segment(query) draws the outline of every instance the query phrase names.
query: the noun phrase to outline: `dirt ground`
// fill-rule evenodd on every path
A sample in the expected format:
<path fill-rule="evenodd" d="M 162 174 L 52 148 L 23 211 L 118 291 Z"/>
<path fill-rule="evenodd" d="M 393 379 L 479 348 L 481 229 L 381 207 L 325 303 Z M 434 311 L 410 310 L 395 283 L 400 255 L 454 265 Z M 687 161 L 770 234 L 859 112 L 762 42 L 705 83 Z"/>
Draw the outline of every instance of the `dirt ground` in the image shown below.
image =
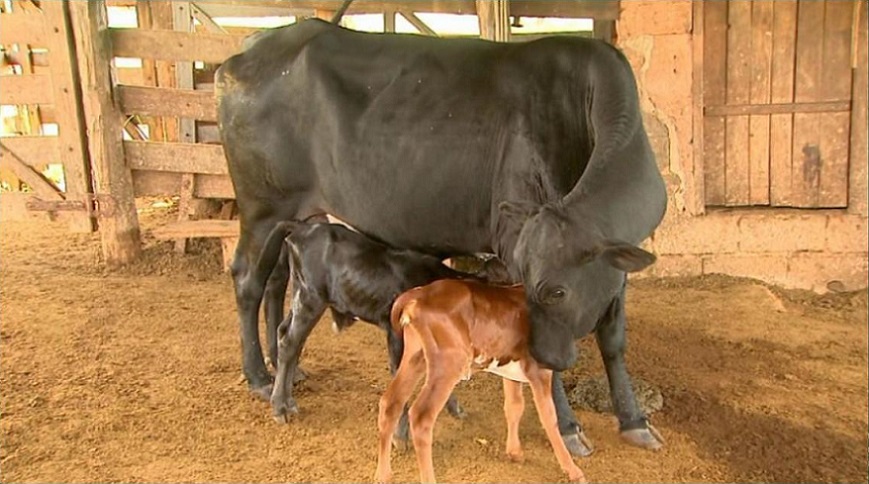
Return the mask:
<path fill-rule="evenodd" d="M 236 313 L 230 278 L 222 273 L 215 241 L 196 242 L 189 256 L 177 256 L 168 244 L 148 240 L 144 261 L 116 272 L 101 269 L 98 237 L 67 234 L 62 224 L 4 222 L 0 228 L 0 479 L 4 481 L 99 482 L 323 482 L 370 481 L 375 468 L 377 401 L 388 380 L 384 336 L 363 323 L 335 336 L 327 323 L 318 326 L 301 360 L 311 377 L 295 393 L 303 413 L 286 427 L 273 423 L 268 405 L 250 398 L 241 382 Z M 800 482 L 867 481 L 867 293 L 819 296 L 770 288 L 750 281 L 721 278 L 634 281 L 629 289 L 629 368 L 633 375 L 661 388 L 665 407 L 652 418 L 668 444 L 657 454 L 621 444 L 612 416 L 577 411 L 597 451 L 579 463 L 592 482 L 660 482 L 761 481 Z M 503 457 L 504 423 L 498 377 L 484 374 L 460 385 L 456 393 L 470 415 L 460 422 L 444 414 L 436 427 L 435 465 L 439 480 L 458 482 L 556 482 L 564 480 L 530 404 L 522 424 L 526 461 L 517 465 Z M 581 341 L 581 363 L 565 376 L 568 385 L 603 372 L 593 340 Z M 393 458 L 397 481 L 417 479 L 413 452 Z M 145 231 L 165 215 L 147 208 L 141 215 Z"/>

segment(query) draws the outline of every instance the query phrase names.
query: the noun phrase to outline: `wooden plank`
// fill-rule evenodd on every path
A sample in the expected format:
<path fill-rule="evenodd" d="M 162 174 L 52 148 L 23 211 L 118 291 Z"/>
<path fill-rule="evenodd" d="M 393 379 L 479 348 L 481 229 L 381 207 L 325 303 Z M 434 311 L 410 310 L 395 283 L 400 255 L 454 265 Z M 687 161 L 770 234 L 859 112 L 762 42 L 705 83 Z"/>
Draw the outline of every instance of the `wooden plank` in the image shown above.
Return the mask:
<path fill-rule="evenodd" d="M 479 25 L 480 38 L 492 41 L 501 42 L 507 42 L 510 38 L 510 23 L 508 6 L 504 0 L 476 0 L 476 6 Z"/>
<path fill-rule="evenodd" d="M 726 99 L 728 104 L 746 104 L 750 103 L 751 59 L 751 2 L 744 0 L 727 2 L 729 25 L 727 36 L 727 56 Z M 749 116 L 731 116 L 726 120 L 725 189 L 725 204 L 731 206 L 740 206 L 750 204 L 749 171 Z"/>
<path fill-rule="evenodd" d="M 55 137 L 39 136 L 15 136 L 13 137 L 4 137 L 0 138 L 0 144 L 13 153 L 27 165 L 39 168 L 48 164 L 59 163 L 58 144 L 58 139 Z"/>
<path fill-rule="evenodd" d="M 217 121 L 217 108 L 214 92 L 189 89 L 175 89 L 151 87 L 125 86 L 121 85 L 117 87 L 118 96 L 121 108 L 125 114 L 138 114 L 152 116 L 177 116 L 213 122 Z"/>
<path fill-rule="evenodd" d="M 130 169 L 125 166 L 121 134 L 122 118 L 112 99 L 112 82 L 110 74 L 111 56 L 110 36 L 108 30 L 105 0 L 91 0 L 87 2 L 68 2 L 75 33 L 77 56 L 82 76 L 83 101 L 88 129 L 89 149 L 94 165 L 96 194 L 111 197 L 114 207 L 112 216 L 100 218 L 99 229 L 104 259 L 109 266 L 126 264 L 138 258 L 141 252 L 141 243 Z"/>
<path fill-rule="evenodd" d="M 825 1 L 799 0 L 798 7 L 796 49 L 795 102 L 813 102 L 822 100 L 821 74 L 823 58 L 824 19 Z M 794 117 L 793 152 L 791 174 L 792 200 L 793 206 L 809 208 L 818 206 L 821 165 L 823 158 L 819 134 L 821 114 L 809 114 L 797 113 Z"/>
<path fill-rule="evenodd" d="M 439 35 L 420 19 L 411 11 L 404 10 L 400 10 L 399 13 L 412 25 L 418 30 L 418 32 L 424 35 L 437 37 Z"/>
<path fill-rule="evenodd" d="M 222 63 L 229 57 L 241 51 L 243 36 L 203 33 L 197 34 L 164 30 L 157 30 L 149 31 L 129 29 L 110 29 L 110 34 L 115 56 L 173 61 L 202 61 L 208 63 Z"/>
<path fill-rule="evenodd" d="M 249 5 L 244 1 L 233 4 L 196 0 L 196 7 L 211 17 L 241 17 L 245 18 L 266 17 L 308 17 L 313 16 L 314 10 L 311 8 L 297 8 L 288 2 L 283 2 L 278 6 L 265 6 Z"/>
<path fill-rule="evenodd" d="M 727 55 L 727 2 L 709 2 L 703 4 L 703 15 L 702 19 L 704 35 L 703 40 L 703 102 L 705 106 L 722 105 L 726 103 Z M 703 152 L 705 201 L 709 205 L 722 207 L 725 203 L 725 161 L 726 147 L 725 143 L 726 119 L 720 116 L 715 116 L 706 108 L 703 124 Z"/>
<path fill-rule="evenodd" d="M 203 198 L 230 199 L 235 199 L 235 192 L 229 175 L 213 175 L 197 174 L 194 189 L 194 193 L 196 197 Z"/>
<path fill-rule="evenodd" d="M 217 175 L 229 174 L 222 146 L 186 143 L 162 143 L 131 141 L 123 141 L 127 164 L 133 170 L 146 170 L 165 171 L 181 173 L 197 173 Z"/>
<path fill-rule="evenodd" d="M 9 105 L 32 104 L 50 104 L 54 102 L 54 98 L 52 94 L 52 81 L 50 76 L 46 75 L 12 75 L 8 76 L 0 76 L 0 104 Z"/>
<path fill-rule="evenodd" d="M 752 5 L 751 50 L 751 68 L 750 103 L 755 104 L 768 104 L 771 99 L 772 43 L 773 17 L 773 3 L 767 0 L 753 0 Z M 749 199 L 750 205 L 768 205 L 770 201 L 770 115 L 750 115 L 749 120 Z"/>
<path fill-rule="evenodd" d="M 92 187 L 90 159 L 88 150 L 87 127 L 84 118 L 78 66 L 75 57 L 75 39 L 69 23 L 69 2 L 45 2 L 41 5 L 46 27 L 46 46 L 48 50 L 52 81 L 55 114 L 58 126 L 58 139 L 60 160 L 63 165 L 65 186 L 68 199 L 86 201 L 85 206 L 89 208 L 71 221 L 70 228 L 76 232 L 93 232 L 96 228 L 91 211 L 91 201 Z"/>
<path fill-rule="evenodd" d="M 314 9 L 314 17 L 327 21 L 331 21 L 332 18 L 335 12 L 332 8 L 325 9 L 321 8 Z"/>
<path fill-rule="evenodd" d="M 189 237 L 236 237 L 239 235 L 240 225 L 238 220 L 217 220 L 210 219 L 204 220 L 178 222 L 172 223 L 156 228 L 152 231 L 152 235 L 157 239 L 173 239 Z"/>
<path fill-rule="evenodd" d="M 181 189 L 181 174 L 171 172 L 141 171 L 135 170 L 132 175 L 136 196 L 175 196 L 179 194 Z M 196 198 L 234 199 L 235 195 L 231 180 L 228 175 L 213 175 L 195 174 L 194 193 Z"/>
<path fill-rule="evenodd" d="M 36 13 L 23 13 L 6 13 L 0 14 L 0 44 L 5 45 L 16 44 L 21 44 L 37 46 L 45 46 L 45 28 L 42 14 Z"/>
<path fill-rule="evenodd" d="M 819 97 L 825 100 L 850 100 L 852 88 L 851 52 L 852 2 L 839 0 L 826 0 L 825 5 L 823 48 L 823 57 Z M 850 116 L 847 112 L 842 114 L 822 116 L 819 120 L 819 124 L 822 143 L 822 160 L 818 199 L 819 207 L 846 207 L 848 202 L 850 123 Z"/>
<path fill-rule="evenodd" d="M 13 171 L 21 180 L 32 188 L 34 192 L 51 200 L 63 200 L 63 197 L 58 189 L 40 173 L 36 171 L 21 158 L 7 147 L 4 142 L 0 142 L 0 166 L 6 169 Z"/>
<path fill-rule="evenodd" d="M 783 103 L 759 104 L 731 105 L 707 106 L 704 111 L 707 116 L 755 115 L 806 113 L 848 112 L 851 108 L 851 101 L 823 101 L 821 102 Z M 794 86 L 791 78 L 790 86 Z M 791 72 L 793 69 L 793 63 L 791 63 Z"/>
<path fill-rule="evenodd" d="M 869 52 L 867 33 L 867 2 L 859 2 L 853 14 L 855 31 L 854 75 L 852 86 L 852 93 L 853 109 L 851 115 L 851 129 L 850 152 L 849 195 L 848 212 L 865 217 L 869 214 L 869 107 Z"/>
<path fill-rule="evenodd" d="M 771 88 L 771 102 L 778 105 L 793 104 L 794 96 L 795 55 L 797 14 L 797 3 L 793 1 L 774 1 L 773 42 L 773 54 Z M 774 206 L 792 206 L 792 164 L 793 142 L 793 115 L 790 111 L 784 114 L 773 114 L 770 119 L 770 203 Z M 800 110 L 805 111 L 807 107 L 803 106 Z"/>

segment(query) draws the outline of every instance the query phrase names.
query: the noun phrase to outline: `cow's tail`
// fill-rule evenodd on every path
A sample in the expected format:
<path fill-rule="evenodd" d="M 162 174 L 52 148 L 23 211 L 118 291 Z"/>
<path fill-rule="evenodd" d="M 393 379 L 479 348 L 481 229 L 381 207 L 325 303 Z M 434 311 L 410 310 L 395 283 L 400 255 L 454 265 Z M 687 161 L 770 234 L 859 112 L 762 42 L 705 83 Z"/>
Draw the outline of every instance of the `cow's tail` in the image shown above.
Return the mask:
<path fill-rule="evenodd" d="M 271 273 L 277 262 L 284 244 L 286 237 L 295 231 L 303 223 L 295 221 L 282 221 L 277 224 L 269 234 L 261 250 L 256 264 L 255 273 L 264 281 Z"/>
<path fill-rule="evenodd" d="M 414 316 L 414 309 L 418 300 L 418 288 L 405 292 L 398 297 L 393 304 L 391 311 L 390 320 L 392 329 L 397 335 L 401 335 L 405 326 L 411 323 Z"/>

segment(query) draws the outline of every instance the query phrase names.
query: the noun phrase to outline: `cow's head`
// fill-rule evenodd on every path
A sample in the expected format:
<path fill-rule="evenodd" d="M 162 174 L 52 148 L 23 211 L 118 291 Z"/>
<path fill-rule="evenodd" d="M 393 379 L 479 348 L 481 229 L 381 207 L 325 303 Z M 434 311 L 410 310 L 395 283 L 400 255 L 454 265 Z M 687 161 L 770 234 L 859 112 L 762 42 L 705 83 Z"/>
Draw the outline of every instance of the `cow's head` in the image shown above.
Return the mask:
<path fill-rule="evenodd" d="M 592 215 L 576 210 L 567 210 L 561 205 L 534 205 L 505 202 L 500 205 L 501 214 L 522 224 L 512 256 L 510 269 L 524 284 L 531 323 L 531 355 L 542 364 L 556 370 L 563 370 L 573 365 L 576 358 L 575 340 L 593 331 L 601 316 L 608 310 L 623 286 L 626 272 L 640 271 L 656 261 L 654 255 L 631 244 L 605 238 L 602 234 L 602 224 Z"/>

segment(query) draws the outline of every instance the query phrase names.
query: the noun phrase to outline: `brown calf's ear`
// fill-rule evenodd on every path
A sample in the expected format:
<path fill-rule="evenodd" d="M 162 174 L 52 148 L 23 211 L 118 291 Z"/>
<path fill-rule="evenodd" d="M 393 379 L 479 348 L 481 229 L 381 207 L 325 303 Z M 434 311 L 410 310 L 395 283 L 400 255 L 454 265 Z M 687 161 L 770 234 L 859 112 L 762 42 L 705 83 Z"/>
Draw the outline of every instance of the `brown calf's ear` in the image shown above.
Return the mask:
<path fill-rule="evenodd" d="M 523 223 L 529 218 L 537 213 L 540 209 L 540 205 L 534 202 L 522 201 L 517 202 L 505 201 L 500 203 L 498 207 L 501 215 L 516 222 Z"/>
<path fill-rule="evenodd" d="M 655 255 L 640 248 L 630 244 L 622 242 L 608 242 L 604 247 L 601 256 L 612 266 L 620 270 L 627 272 L 637 272 L 642 270 L 654 263 L 657 260 Z"/>

